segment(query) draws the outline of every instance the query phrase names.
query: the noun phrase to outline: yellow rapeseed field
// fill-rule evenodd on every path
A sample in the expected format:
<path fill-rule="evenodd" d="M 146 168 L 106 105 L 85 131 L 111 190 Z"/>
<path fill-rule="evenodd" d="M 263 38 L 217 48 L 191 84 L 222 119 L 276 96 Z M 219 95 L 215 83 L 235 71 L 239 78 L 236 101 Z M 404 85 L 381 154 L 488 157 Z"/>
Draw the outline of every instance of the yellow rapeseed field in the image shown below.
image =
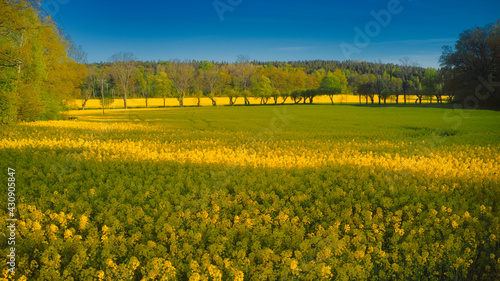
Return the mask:
<path fill-rule="evenodd" d="M 2 167 L 7 172 L 7 166 L 16 170 L 17 210 L 17 277 L 21 280 L 424 280 L 500 280 L 500 143 L 499 112 L 417 108 L 378 108 L 320 105 L 288 105 L 284 106 L 171 108 L 96 111 L 74 111 L 69 114 L 77 120 L 32 122 L 0 127 Z M 4 264 L 1 277 L 6 280 L 9 274 Z M 1 219 L 9 218 L 5 210 Z"/>
<path fill-rule="evenodd" d="M 148 107 L 178 106 L 179 106 L 179 101 L 175 98 L 166 98 L 165 101 L 161 98 L 148 98 Z M 359 96 L 349 95 L 336 95 L 334 98 L 334 104 L 359 104 L 360 100 Z M 127 101 L 127 107 L 137 108 L 146 107 L 146 102 L 144 98 L 129 98 Z M 91 109 L 102 108 L 102 103 L 98 97 L 97 98 L 88 100 L 85 107 Z M 331 104 L 331 99 L 327 96 L 318 96 L 313 99 L 314 104 Z M 108 107 L 108 108 L 124 108 L 124 102 L 122 98 L 116 97 Z M 196 106 L 198 103 L 198 98 L 189 97 L 184 99 L 184 106 Z M 217 97 L 215 98 L 217 106 L 229 105 L 229 97 Z M 84 100 L 75 100 L 67 104 L 74 109 L 81 108 Z M 205 97 L 200 99 L 200 106 L 212 106 L 212 102 L 209 98 Z M 257 105 L 261 103 L 259 98 L 249 98 L 251 104 Z M 414 103 L 416 96 L 408 95 L 407 98 L 407 103 Z M 236 99 L 235 105 L 244 105 L 244 99 L 240 97 Z M 294 102 L 291 98 L 287 98 L 284 102 L 284 104 L 293 104 Z M 390 104 L 395 104 L 395 99 L 388 99 L 386 102 Z M 366 105 L 366 98 L 361 96 L 361 103 Z M 279 104 L 283 103 L 283 98 L 279 97 L 278 102 Z M 271 100 L 267 104 L 272 104 L 275 102 Z M 376 98 L 374 103 L 378 104 L 378 100 Z M 428 103 L 428 100 L 423 102 Z M 402 103 L 402 97 L 400 97 Z"/>

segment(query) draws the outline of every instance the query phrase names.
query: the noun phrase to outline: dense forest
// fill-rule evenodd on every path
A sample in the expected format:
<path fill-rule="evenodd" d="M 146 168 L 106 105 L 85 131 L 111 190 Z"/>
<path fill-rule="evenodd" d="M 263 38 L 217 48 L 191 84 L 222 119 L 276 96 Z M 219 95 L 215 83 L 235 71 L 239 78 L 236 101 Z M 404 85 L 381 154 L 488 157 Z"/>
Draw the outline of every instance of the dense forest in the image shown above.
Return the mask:
<path fill-rule="evenodd" d="M 309 61 L 269 62 L 251 61 L 248 56 L 239 55 L 234 63 L 223 62 L 178 60 L 145 62 L 137 60 L 132 53 L 118 53 L 110 57 L 109 62 L 87 63 L 85 53 L 76 47 L 48 16 L 41 12 L 39 1 L 15 1 L 1 0 L 0 13 L 0 123 L 46 119 L 58 119 L 70 99 L 83 99 L 82 110 L 90 98 L 99 98 L 104 105 L 120 97 L 127 109 L 127 98 L 136 97 L 147 98 L 177 98 L 181 107 L 185 97 L 211 98 L 213 106 L 217 105 L 215 97 L 227 97 L 231 106 L 239 99 L 243 99 L 246 105 L 250 105 L 250 97 L 257 98 L 260 104 L 283 103 L 288 100 L 297 103 L 312 103 L 315 95 L 329 96 L 333 105 L 333 96 L 340 94 L 360 95 L 369 104 L 385 104 L 389 98 L 398 103 L 422 103 L 423 98 L 438 102 L 456 102 L 467 108 L 500 108 L 500 96 L 496 81 L 499 76 L 500 32 L 500 22 L 462 32 L 454 49 L 446 46 L 440 61 L 442 68 L 438 69 L 420 67 L 417 62 L 407 57 L 401 59 L 399 64 L 386 64 L 379 62 L 353 61 Z M 407 100 L 408 95 L 417 96 L 416 100 Z"/>

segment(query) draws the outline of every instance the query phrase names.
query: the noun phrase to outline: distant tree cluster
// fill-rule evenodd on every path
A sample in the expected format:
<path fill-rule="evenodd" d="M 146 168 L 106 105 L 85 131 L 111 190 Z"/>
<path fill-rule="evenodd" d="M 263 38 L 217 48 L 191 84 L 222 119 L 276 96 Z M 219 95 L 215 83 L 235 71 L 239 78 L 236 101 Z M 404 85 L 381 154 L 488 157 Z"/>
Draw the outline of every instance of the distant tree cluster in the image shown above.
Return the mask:
<path fill-rule="evenodd" d="M 43 119 L 56 119 L 60 117 L 60 113 L 65 107 L 64 101 L 80 96 L 80 86 L 87 75 L 87 68 L 74 59 L 81 55 L 75 47 L 65 39 L 62 33 L 51 20 L 40 11 L 40 3 L 36 1 L 16 1 L 0 0 L 0 123 L 8 123 L 18 121 L 29 121 Z"/>
<path fill-rule="evenodd" d="M 461 104 L 466 108 L 500 108 L 500 19 L 496 24 L 492 23 L 482 27 L 478 27 L 464 31 L 461 35 L 453 48 L 445 45 L 443 54 L 440 59 L 445 82 L 443 91 L 455 97 L 456 101 Z"/>
<path fill-rule="evenodd" d="M 407 96 L 415 95 L 419 98 L 414 102 L 421 103 L 424 96 L 432 100 L 435 96 L 437 102 L 442 102 L 442 73 L 432 68 L 424 69 L 408 58 L 403 58 L 400 65 L 352 61 L 341 62 L 335 61 L 273 62 L 264 63 L 249 60 L 247 56 L 238 56 L 237 61 L 233 63 L 206 61 L 169 61 L 147 62 L 135 61 L 131 53 L 120 53 L 113 56 L 108 63 L 88 64 L 89 75 L 82 89 L 83 110 L 88 99 L 96 97 L 96 93 L 103 92 L 101 88 L 105 87 L 106 95 L 111 98 L 122 97 L 126 108 L 126 97 L 141 97 L 147 99 L 152 97 L 161 98 L 176 97 L 181 107 L 186 96 L 198 98 L 198 106 L 202 97 L 210 98 L 213 106 L 217 105 L 216 97 L 228 97 L 230 105 L 234 105 L 239 98 L 243 99 L 245 105 L 251 105 L 251 98 L 257 99 L 259 104 L 284 103 L 289 99 L 296 103 L 312 103 L 314 98 L 319 95 L 327 95 L 333 103 L 333 95 L 346 94 L 359 95 L 367 103 L 374 104 L 377 97 L 378 104 L 386 103 L 389 98 L 399 103 L 408 103 Z M 106 83 L 100 83 L 104 79 Z"/>
<path fill-rule="evenodd" d="M 289 99 L 296 103 L 313 103 L 314 97 L 321 95 L 329 96 L 333 105 L 334 95 L 343 94 L 351 94 L 359 96 L 359 102 L 384 104 L 389 100 L 393 100 L 397 103 L 421 103 L 424 98 L 432 102 L 442 103 L 445 101 L 459 103 L 468 108 L 500 108 L 499 79 L 500 49 L 500 22 L 465 31 L 457 42 L 455 48 L 445 47 L 440 60 L 442 69 L 420 68 L 416 62 L 407 57 L 401 59 L 399 64 L 384 64 L 380 62 L 352 61 L 332 61 L 316 60 L 312 61 L 268 62 L 250 61 L 247 56 L 239 55 L 235 63 L 200 61 L 169 61 L 147 62 L 134 61 L 132 54 L 127 54 L 128 58 L 116 61 L 116 56 L 123 57 L 123 53 L 115 55 L 109 63 L 89 64 L 89 76 L 82 92 L 85 101 L 94 96 L 96 89 L 103 86 L 95 82 L 106 76 L 107 90 L 112 89 L 112 97 L 116 95 L 124 98 L 125 108 L 127 96 L 146 98 L 151 97 L 176 97 L 181 107 L 185 97 L 197 97 L 199 106 L 201 97 L 211 98 L 213 106 L 217 105 L 215 97 L 228 97 L 230 105 L 235 105 L 237 98 L 243 98 L 245 106 L 251 104 L 251 97 L 258 100 L 260 104 L 276 103 L 284 103 Z M 124 81 L 121 73 L 124 61 L 128 61 L 128 80 Z M 416 96 L 415 100 L 408 100 L 408 96 Z"/>

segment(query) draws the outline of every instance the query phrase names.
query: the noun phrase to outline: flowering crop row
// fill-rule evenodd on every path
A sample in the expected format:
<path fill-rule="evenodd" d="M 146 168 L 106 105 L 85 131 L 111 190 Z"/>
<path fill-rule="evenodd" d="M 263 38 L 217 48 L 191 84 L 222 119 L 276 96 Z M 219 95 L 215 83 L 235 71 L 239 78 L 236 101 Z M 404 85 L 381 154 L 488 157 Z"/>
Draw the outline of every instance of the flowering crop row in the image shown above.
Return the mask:
<path fill-rule="evenodd" d="M 464 137 L 452 137 L 441 143 L 426 147 L 427 137 L 408 136 L 419 131 L 398 126 L 380 130 L 358 129 L 347 121 L 342 121 L 344 129 L 332 133 L 327 116 L 312 126 L 306 125 L 311 107 L 294 112 L 300 116 L 286 127 L 266 135 L 249 121 L 238 129 L 230 121 L 239 114 L 238 109 L 231 109 L 225 123 L 214 121 L 218 109 L 196 112 L 204 117 L 206 122 L 179 123 L 167 120 L 184 120 L 162 111 L 150 111 L 160 122 L 136 112 L 143 121 L 127 121 L 116 112 L 111 121 L 103 124 L 84 114 L 79 121 L 36 122 L 1 128 L 0 158 L 16 166 L 19 221 L 17 232 L 18 271 L 15 276 L 23 280 L 413 280 L 498 280 L 500 276 L 500 173 L 499 132 L 479 126 L 471 133 L 478 142 L 473 144 Z M 2 267 L 1 278 L 8 278 L 6 267 Z M 469 122 L 482 122 L 479 117 Z M 199 109 L 178 109 L 182 112 Z M 8 213 L 1 211 L 2 220 Z"/>

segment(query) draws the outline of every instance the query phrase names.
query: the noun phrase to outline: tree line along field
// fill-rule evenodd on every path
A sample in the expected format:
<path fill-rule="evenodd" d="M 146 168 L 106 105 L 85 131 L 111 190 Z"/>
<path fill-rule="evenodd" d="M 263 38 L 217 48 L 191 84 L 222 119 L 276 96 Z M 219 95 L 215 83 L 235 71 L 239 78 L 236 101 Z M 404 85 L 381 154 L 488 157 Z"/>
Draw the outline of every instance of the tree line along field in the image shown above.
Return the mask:
<path fill-rule="evenodd" d="M 101 111 L 71 111 L 74 121 L 40 121 L 0 127 L 2 170 L 16 168 L 17 224 L 17 279 L 22 280 L 498 280 L 500 276 L 500 213 L 498 203 L 500 199 L 500 113 L 492 111 L 470 111 L 429 108 L 362 107 L 321 105 L 309 106 L 288 105 L 259 107 L 204 107 L 113 110 L 103 115 Z M 2 263 L 1 277 L 7 281 L 6 263 Z M 5 221 L 8 213 L 2 207 L 1 216 Z M 5 257 L 7 249 L 3 246 L 0 253 Z"/>
<path fill-rule="evenodd" d="M 450 102 L 467 109 L 499 109 L 500 97 L 494 78 L 499 76 L 498 44 L 500 36 L 500 21 L 464 31 L 455 44 L 455 49 L 445 46 L 440 61 L 440 69 L 419 67 L 417 62 L 408 57 L 401 58 L 399 64 L 348 60 L 343 62 L 330 60 L 296 61 L 251 61 L 247 55 L 238 55 L 235 62 L 223 62 L 199 60 L 140 61 L 130 52 L 118 52 L 111 56 L 107 62 L 88 63 L 87 54 L 73 42 L 47 13 L 41 10 L 40 1 L 1 1 L 0 8 L 0 18 L 4 19 L 4 36 L 0 37 L 0 100 L 0 124 L 10 124 L 23 121 L 54 120 L 62 119 L 68 103 L 83 109 L 90 103 L 92 108 L 96 108 L 96 98 L 100 98 L 105 107 L 136 107 L 134 103 L 127 105 L 127 100 L 137 98 L 144 100 L 144 106 L 148 108 L 148 100 L 153 98 L 168 99 L 171 105 L 175 98 L 178 106 L 183 107 L 185 98 L 201 106 L 201 101 L 215 105 L 221 100 L 225 104 L 233 105 L 242 102 L 246 105 L 277 103 L 286 99 L 288 103 L 313 103 L 328 97 L 331 103 L 347 103 L 355 95 L 372 104 L 379 103 L 414 104 L 415 95 L 419 104 L 426 101 L 439 103 Z M 479 54 L 471 50 L 484 50 Z"/>
<path fill-rule="evenodd" d="M 75 109 L 81 109 L 84 102 L 85 102 L 85 109 L 98 109 L 103 107 L 100 98 L 85 100 L 79 99 L 67 103 L 68 107 Z M 337 95 L 333 97 L 333 104 L 367 104 L 366 97 L 361 97 L 361 103 L 360 102 L 360 97 L 352 95 Z M 177 98 L 148 98 L 148 107 L 179 106 L 179 102 Z M 129 98 L 127 101 L 127 106 L 133 108 L 146 107 L 146 103 L 144 98 Z M 123 99 L 117 98 L 111 101 L 107 104 L 105 104 L 105 108 L 114 109 L 123 108 L 124 104 Z M 331 99 L 327 96 L 317 96 L 313 98 L 313 103 L 320 104 L 331 104 Z M 220 106 L 230 105 L 229 98 L 227 97 L 213 97 L 219 107 Z M 198 106 L 198 98 L 184 98 L 184 105 L 189 106 Z M 212 106 L 213 104 L 211 99 L 205 97 L 200 99 L 200 106 Z M 294 104 L 294 101 L 290 99 L 284 99 L 280 97 L 277 101 L 278 104 Z M 419 98 L 416 96 L 408 95 L 407 98 L 409 102 L 409 105 L 415 104 L 415 100 Z M 252 105 L 259 105 L 259 101 L 258 98 L 248 98 Z M 244 105 L 244 98 L 238 98 L 234 103 L 234 105 Z M 436 103 L 435 100 L 424 99 L 424 103 Z M 385 102 L 390 105 L 395 103 L 394 99 L 389 99 Z M 273 104 L 272 100 L 269 104 Z M 368 99 L 368 103 L 371 104 L 371 103 Z"/>

